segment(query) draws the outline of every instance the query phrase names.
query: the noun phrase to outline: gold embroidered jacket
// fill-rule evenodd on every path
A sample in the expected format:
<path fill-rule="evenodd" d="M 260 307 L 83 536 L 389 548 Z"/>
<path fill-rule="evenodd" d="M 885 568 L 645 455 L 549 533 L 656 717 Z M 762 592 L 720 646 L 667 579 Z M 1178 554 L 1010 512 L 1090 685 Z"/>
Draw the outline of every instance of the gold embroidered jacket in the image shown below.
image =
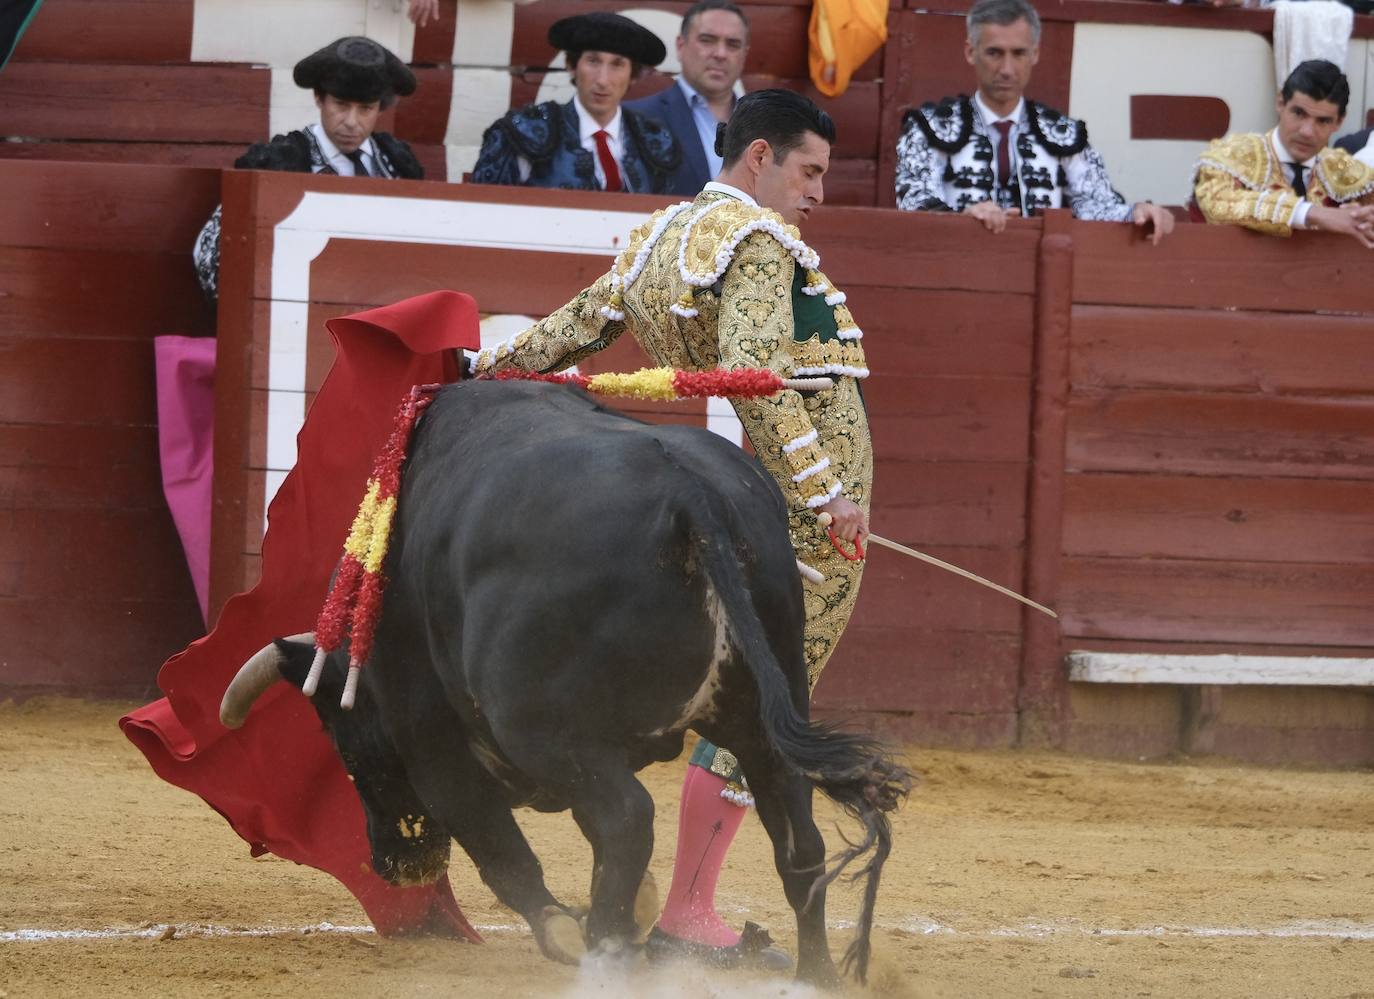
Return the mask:
<path fill-rule="evenodd" d="M 1194 173 L 1193 187 L 1196 203 L 1208 222 L 1237 224 L 1273 235 L 1290 236 L 1292 219 L 1300 200 L 1270 138 L 1272 134 L 1238 133 L 1212 142 L 1199 160 Z M 1307 200 L 1317 204 L 1374 203 L 1374 170 L 1339 149 L 1325 148 L 1319 152 L 1307 183 Z"/>
<path fill-rule="evenodd" d="M 770 398 L 734 400 L 735 409 L 758 456 L 779 483 L 794 510 L 819 507 L 842 492 L 867 509 L 871 475 L 871 444 L 857 379 L 868 375 L 859 331 L 840 294 L 818 269 L 818 257 L 777 214 L 718 192 L 705 192 L 696 199 L 658 212 L 634 230 L 611 271 L 555 313 L 500 346 L 479 354 L 477 372 L 511 366 L 538 372 L 558 371 L 607 346 L 627 327 L 656 364 L 687 369 L 768 367 L 784 377 L 830 376 L 837 388 L 804 396 L 790 389 Z"/>

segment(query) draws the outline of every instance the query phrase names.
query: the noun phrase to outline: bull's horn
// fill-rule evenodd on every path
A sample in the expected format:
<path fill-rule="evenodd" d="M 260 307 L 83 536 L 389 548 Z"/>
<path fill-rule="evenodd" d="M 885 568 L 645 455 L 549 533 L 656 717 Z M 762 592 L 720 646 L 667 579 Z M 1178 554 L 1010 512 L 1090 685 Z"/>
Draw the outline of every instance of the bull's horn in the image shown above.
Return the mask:
<path fill-rule="evenodd" d="M 284 658 L 274 643 L 270 643 L 251 657 L 239 670 L 225 691 L 220 708 L 220 721 L 227 728 L 236 729 L 242 726 L 253 704 L 265 691 L 282 678 L 281 667 Z M 314 644 L 314 633 L 304 633 L 287 637 L 287 641 Z"/>

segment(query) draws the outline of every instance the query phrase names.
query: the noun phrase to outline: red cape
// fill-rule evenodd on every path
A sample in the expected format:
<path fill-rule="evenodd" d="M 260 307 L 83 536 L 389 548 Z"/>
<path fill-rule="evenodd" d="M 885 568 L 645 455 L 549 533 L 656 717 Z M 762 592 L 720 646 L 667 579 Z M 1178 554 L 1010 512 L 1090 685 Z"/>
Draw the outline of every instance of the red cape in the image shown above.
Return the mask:
<path fill-rule="evenodd" d="M 227 601 L 212 632 L 163 664 L 157 679 L 166 696 L 120 719 L 121 728 L 164 780 L 198 794 L 249 843 L 254 855 L 267 852 L 331 873 L 354 894 L 379 933 L 436 932 L 481 942 L 455 902 L 447 877 L 431 886 L 396 889 L 372 872 L 363 809 L 340 760 L 308 700 L 288 684 L 279 684 L 259 699 L 242 730 L 228 731 L 218 721 L 219 702 L 230 680 L 246 660 L 275 637 L 312 631 L 375 457 L 387 440 L 398 403 L 413 384 L 456 380 L 458 372 L 454 348 L 478 348 L 478 313 L 473 298 L 454 292 L 437 292 L 327 322 L 337 355 L 298 435 L 298 461 L 271 502 L 259 584 Z"/>

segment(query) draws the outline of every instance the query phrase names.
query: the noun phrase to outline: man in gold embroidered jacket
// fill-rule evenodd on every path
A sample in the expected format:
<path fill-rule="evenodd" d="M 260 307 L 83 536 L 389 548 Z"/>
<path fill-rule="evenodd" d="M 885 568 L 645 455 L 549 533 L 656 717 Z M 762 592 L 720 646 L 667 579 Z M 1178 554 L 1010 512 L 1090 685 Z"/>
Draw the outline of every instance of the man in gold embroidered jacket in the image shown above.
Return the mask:
<path fill-rule="evenodd" d="M 1267 133 L 1236 133 L 1212 142 L 1200 159 L 1194 174 L 1193 191 L 1196 207 L 1208 222 L 1239 225 L 1269 234 L 1286 236 L 1303 227 L 1351 235 L 1365 246 L 1374 249 L 1374 169 L 1327 144 L 1344 119 L 1349 93 L 1348 80 L 1337 66 L 1324 60 L 1310 60 L 1293 69 L 1277 98 L 1278 125 Z"/>
<path fill-rule="evenodd" d="M 788 91 L 756 91 L 741 99 L 718 141 L 725 167 L 696 199 L 658 212 L 634 230 L 611 270 L 557 312 L 477 359 L 477 373 L 512 367 L 541 373 L 560 370 L 609 345 L 627 328 L 656 364 L 688 370 L 766 366 L 784 377 L 828 376 L 834 389 L 732 401 L 757 456 L 780 485 L 790 507 L 789 527 L 797 558 L 826 577 L 822 583 L 804 582 L 806 614 L 805 649 L 809 679 L 813 687 L 854 610 L 863 563 L 843 559 L 817 521 L 817 513 L 831 513 L 837 535 L 851 542 L 866 535 L 872 476 L 872 446 L 859 380 L 868 375 L 860 331 L 840 294 L 819 269 L 819 256 L 801 240 L 797 227 L 823 199 L 822 182 L 835 134 L 832 120 L 808 100 Z M 684 789 L 674 884 L 649 947 L 733 964 L 750 948 L 715 913 L 713 898 L 719 867 L 748 801 L 734 756 L 703 741 L 693 756 Z"/>

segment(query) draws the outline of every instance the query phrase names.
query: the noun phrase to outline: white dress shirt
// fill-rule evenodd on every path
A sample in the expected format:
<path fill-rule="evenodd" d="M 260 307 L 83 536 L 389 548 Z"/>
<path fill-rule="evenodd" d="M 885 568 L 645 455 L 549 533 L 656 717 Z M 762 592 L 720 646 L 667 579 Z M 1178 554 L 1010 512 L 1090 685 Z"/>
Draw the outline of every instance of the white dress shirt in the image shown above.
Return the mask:
<path fill-rule="evenodd" d="M 580 140 L 582 147 L 592 154 L 596 178 L 603 190 L 606 186 L 606 177 L 597 150 L 597 145 L 594 137 L 596 132 L 604 129 L 608 137 L 608 144 L 612 155 L 621 174 L 622 189 L 624 185 L 623 164 L 622 111 L 618 105 L 613 119 L 604 126 L 600 125 L 584 107 L 576 95 L 572 99 L 580 123 Z"/>
<path fill-rule="evenodd" d="M 747 193 L 735 187 L 716 181 L 711 181 L 703 186 L 703 193 L 710 192 L 721 193 L 734 198 L 754 207 L 759 207 L 757 200 Z"/>
<path fill-rule="evenodd" d="M 1278 160 L 1285 180 L 1291 187 L 1293 180 L 1290 164 L 1301 162 L 1304 169 L 1303 174 L 1305 185 L 1310 187 L 1313 177 L 1312 169 L 1316 161 L 1316 156 L 1299 162 L 1283 145 L 1275 128 L 1269 134 L 1273 149 Z M 1305 227 L 1307 216 L 1314 204 L 1304 196 L 1295 210 L 1289 225 L 1294 228 Z"/>
<path fill-rule="evenodd" d="M 1019 178 L 1019 159 L 1016 149 L 1016 141 L 1020 128 L 1019 124 L 1025 109 L 1024 98 L 1019 99 L 1016 105 L 1009 114 L 1000 116 L 994 113 L 983 100 L 980 91 L 975 91 L 973 103 L 985 126 L 986 133 L 993 143 L 994 160 L 992 166 L 995 177 L 996 165 L 997 143 L 1002 140 L 993 125 L 997 122 L 1006 120 L 1012 123 L 1005 140 L 1008 147 L 1010 174 L 1008 179 Z"/>
<path fill-rule="evenodd" d="M 330 167 L 340 176 L 356 176 L 354 164 L 329 138 L 322 126 L 318 123 L 312 123 L 306 127 L 314 136 Z M 362 153 L 362 161 L 370 176 L 380 176 L 374 144 L 370 135 L 359 148 Z"/>

